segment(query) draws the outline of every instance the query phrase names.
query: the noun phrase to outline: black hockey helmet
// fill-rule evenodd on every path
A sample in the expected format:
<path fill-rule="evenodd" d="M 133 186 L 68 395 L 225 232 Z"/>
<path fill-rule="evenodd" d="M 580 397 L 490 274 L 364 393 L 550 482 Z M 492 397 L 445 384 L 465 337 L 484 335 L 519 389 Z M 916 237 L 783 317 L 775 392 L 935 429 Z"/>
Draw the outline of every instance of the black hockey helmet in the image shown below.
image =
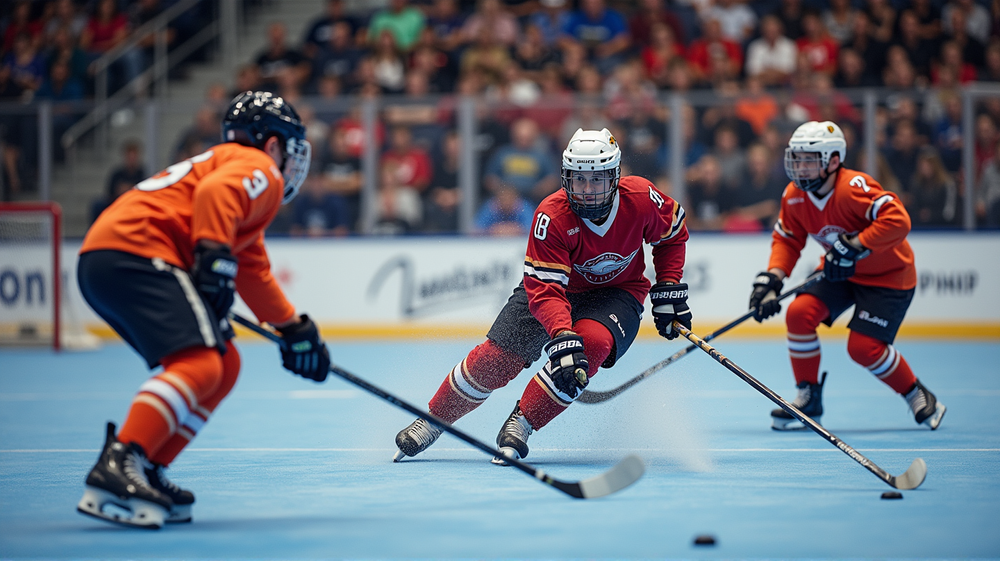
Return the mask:
<path fill-rule="evenodd" d="M 236 96 L 230 103 L 222 122 L 223 142 L 235 142 L 263 150 L 266 141 L 273 136 L 278 138 L 286 154 L 282 169 L 285 182 L 283 203 L 289 202 L 297 193 L 308 172 L 311 156 L 311 145 L 306 139 L 306 129 L 295 109 L 280 97 L 269 92 L 257 91 L 247 91 Z"/>

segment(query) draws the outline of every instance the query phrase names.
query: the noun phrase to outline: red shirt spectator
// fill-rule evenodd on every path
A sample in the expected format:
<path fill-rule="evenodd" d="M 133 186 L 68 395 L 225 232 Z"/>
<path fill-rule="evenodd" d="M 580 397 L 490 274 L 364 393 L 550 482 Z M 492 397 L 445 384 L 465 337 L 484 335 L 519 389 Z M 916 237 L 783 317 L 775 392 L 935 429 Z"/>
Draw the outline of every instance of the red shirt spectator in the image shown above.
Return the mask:
<path fill-rule="evenodd" d="M 628 22 L 630 36 L 634 44 L 641 46 L 649 45 L 652 41 L 652 30 L 655 25 L 662 24 L 668 26 L 679 44 L 685 43 L 685 35 L 683 27 L 678 17 L 664 6 L 664 0 L 641 0 L 639 8 Z"/>
<path fill-rule="evenodd" d="M 406 187 L 422 192 L 430 183 L 433 173 L 433 167 L 429 156 L 425 151 L 413 145 L 412 140 L 412 134 L 409 128 L 402 126 L 397 126 L 392 130 L 390 150 L 383 155 L 382 162 L 384 166 L 394 166 L 396 183 L 399 187 Z"/>
<path fill-rule="evenodd" d="M 733 78 L 737 76 L 743 64 L 743 53 L 740 45 L 722 37 L 720 24 L 717 20 L 709 19 L 704 22 L 703 36 L 692 42 L 688 49 L 686 58 L 691 64 L 692 69 L 699 80 L 718 78 Z"/>
<path fill-rule="evenodd" d="M 81 35 L 80 46 L 85 50 L 92 53 L 105 53 L 111 49 L 128 35 L 128 23 L 125 15 L 118 12 L 115 0 L 101 0 L 97 6 L 95 15 L 89 19 Z"/>
<path fill-rule="evenodd" d="M 812 70 L 832 76 L 836 72 L 839 49 L 839 44 L 828 35 L 819 17 L 814 14 L 806 14 L 803 18 L 802 23 L 805 33 L 803 37 L 799 38 L 796 42 L 800 55 L 804 55 Z"/>
<path fill-rule="evenodd" d="M 650 31 L 650 43 L 642 49 L 641 54 L 646 76 L 659 87 L 665 87 L 668 83 L 668 69 L 671 62 L 676 58 L 683 57 L 685 53 L 682 45 L 677 41 L 671 27 L 658 23 L 653 25 Z"/>
<path fill-rule="evenodd" d="M 37 41 L 44 27 L 42 20 L 29 21 L 30 17 L 31 3 L 27 1 L 22 1 L 16 5 L 11 16 L 9 23 L 4 31 L 1 53 L 9 53 L 13 48 L 15 40 L 19 35 L 24 34 L 28 35 L 36 46 L 38 46 Z"/>

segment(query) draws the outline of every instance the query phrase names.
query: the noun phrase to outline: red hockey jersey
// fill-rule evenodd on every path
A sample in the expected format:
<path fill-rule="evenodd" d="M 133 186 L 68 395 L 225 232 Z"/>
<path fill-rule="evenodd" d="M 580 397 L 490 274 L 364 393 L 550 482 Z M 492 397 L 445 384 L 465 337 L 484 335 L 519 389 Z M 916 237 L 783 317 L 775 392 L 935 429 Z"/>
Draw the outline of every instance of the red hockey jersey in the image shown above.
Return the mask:
<path fill-rule="evenodd" d="M 625 176 L 620 181 L 617 195 L 608 219 L 599 226 L 576 215 L 570 208 L 565 191 L 561 189 L 545 198 L 537 208 L 525 258 L 524 283 L 531 312 L 551 336 L 572 327 L 571 306 L 565 295 L 567 291 L 576 293 L 606 287 L 618 287 L 629 292 L 642 304 L 651 285 L 644 275 L 645 261 L 642 242 L 651 244 L 657 282 L 679 282 L 682 276 L 688 232 L 685 223 L 685 213 L 678 203 L 655 188 L 651 182 L 639 176 Z"/>
<path fill-rule="evenodd" d="M 796 188 L 791 182 L 787 185 L 782 198 L 779 219 L 774 229 L 771 256 L 768 268 L 778 268 L 790 275 L 808 238 L 812 236 L 827 252 L 840 233 L 858 234 L 858 242 L 873 251 L 869 256 L 857 262 L 855 275 L 849 280 L 861 285 L 907 290 L 915 288 L 917 279 L 913 252 L 906 239 L 911 223 L 908 213 L 895 194 L 886 191 L 870 176 L 861 172 L 841 168 L 833 191 L 822 199 Z"/>

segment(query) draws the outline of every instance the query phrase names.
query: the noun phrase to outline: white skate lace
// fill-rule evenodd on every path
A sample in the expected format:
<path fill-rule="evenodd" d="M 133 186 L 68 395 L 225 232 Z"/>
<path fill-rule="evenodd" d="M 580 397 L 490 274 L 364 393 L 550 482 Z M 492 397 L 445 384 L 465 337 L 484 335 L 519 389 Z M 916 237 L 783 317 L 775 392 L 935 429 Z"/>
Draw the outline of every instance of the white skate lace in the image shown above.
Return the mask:
<path fill-rule="evenodd" d="M 928 402 L 925 394 L 920 387 L 918 387 L 904 397 L 906 399 L 913 413 L 915 414 L 923 410 L 927 406 Z"/>
<path fill-rule="evenodd" d="M 442 431 L 431 425 L 422 418 L 415 420 L 407 434 L 422 447 L 428 445 L 436 440 Z"/>
<path fill-rule="evenodd" d="M 156 477 L 161 487 L 168 489 L 172 493 L 180 493 L 181 489 L 175 484 L 168 479 L 165 475 L 163 466 L 153 466 L 152 470 Z"/>
<path fill-rule="evenodd" d="M 150 488 L 149 482 L 144 473 L 143 459 L 139 457 L 133 452 L 129 452 L 125 456 L 122 462 L 122 473 L 133 483 L 137 486 L 146 489 Z"/>
<path fill-rule="evenodd" d="M 533 429 L 524 415 L 519 410 L 509 418 L 505 424 L 504 428 L 504 432 L 512 435 L 522 442 L 526 442 Z"/>
<path fill-rule="evenodd" d="M 807 385 L 803 388 L 798 388 L 798 394 L 794 401 L 793 401 L 792 405 L 800 409 L 807 404 L 808 404 L 811 398 L 811 389 L 810 385 Z"/>

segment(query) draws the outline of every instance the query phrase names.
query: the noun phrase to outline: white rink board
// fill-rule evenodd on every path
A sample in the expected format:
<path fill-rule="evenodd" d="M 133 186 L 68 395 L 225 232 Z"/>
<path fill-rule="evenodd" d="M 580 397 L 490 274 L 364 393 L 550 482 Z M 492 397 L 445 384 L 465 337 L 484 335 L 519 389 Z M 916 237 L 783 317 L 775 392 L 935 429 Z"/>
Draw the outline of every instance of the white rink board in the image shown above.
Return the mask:
<path fill-rule="evenodd" d="M 431 237 L 423 238 L 339 239 L 276 239 L 267 241 L 273 270 L 293 304 L 323 324 L 378 326 L 409 325 L 448 326 L 489 325 L 521 278 L 526 240 L 513 238 Z M 915 251 L 919 280 L 916 295 L 907 315 L 907 322 L 1000 323 L 1000 234 L 916 233 L 908 237 Z M 690 305 L 697 322 L 723 324 L 745 312 L 753 277 L 765 267 L 770 249 L 770 235 L 729 235 L 695 233 L 689 242 L 685 281 L 691 286 Z M 821 257 L 820 246 L 810 241 L 787 287 L 802 281 Z M 64 246 L 64 263 L 68 269 L 74 267 L 78 242 Z M 69 282 L 72 301 L 81 302 L 74 282 Z M 645 247 L 647 274 L 651 274 L 649 247 Z M 64 278 L 75 279 L 75 271 L 67 269 Z M 248 311 L 241 302 L 236 310 Z"/>

